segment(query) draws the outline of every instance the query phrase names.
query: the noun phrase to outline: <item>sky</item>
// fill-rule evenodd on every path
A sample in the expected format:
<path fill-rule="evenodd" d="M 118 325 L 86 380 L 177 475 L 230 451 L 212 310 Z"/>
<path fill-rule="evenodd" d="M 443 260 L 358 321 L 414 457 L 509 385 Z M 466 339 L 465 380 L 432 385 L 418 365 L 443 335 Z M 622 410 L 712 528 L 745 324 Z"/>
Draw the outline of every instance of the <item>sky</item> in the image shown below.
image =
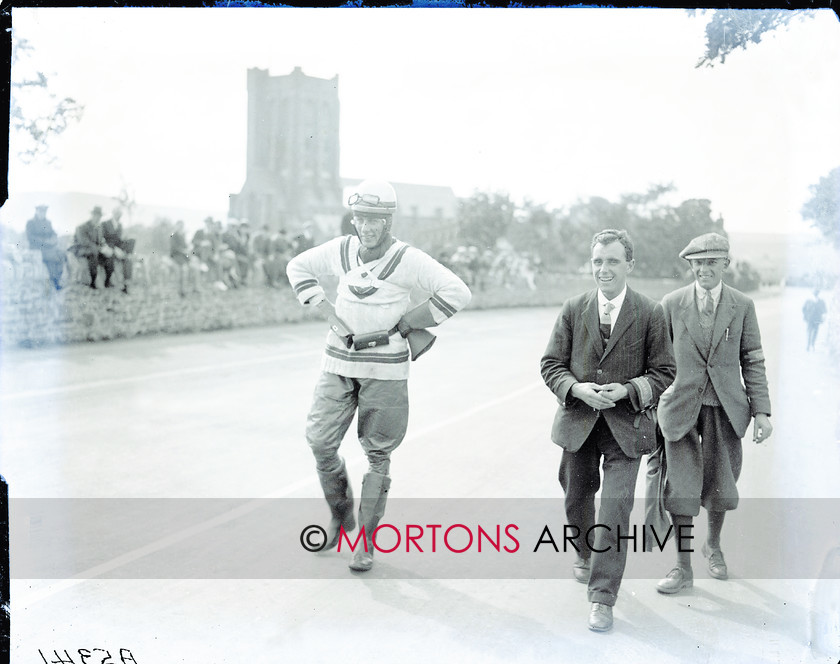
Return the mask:
<path fill-rule="evenodd" d="M 306 75 L 339 79 L 341 176 L 351 178 L 380 177 L 398 182 L 451 186 L 459 197 L 488 190 L 560 208 L 595 195 L 613 200 L 663 182 L 675 184 L 674 205 L 687 198 L 709 198 L 729 231 L 801 232 L 809 226 L 798 215 L 814 184 L 840 163 L 840 24 L 832 10 L 818 10 L 713 67 L 695 67 L 705 48 L 704 20 L 683 10 L 574 8 L 514 9 L 68 8 L 14 8 L 13 37 L 26 39 L 34 48 L 26 65 L 48 74 L 54 93 L 75 98 L 86 107 L 81 121 L 52 144 L 55 165 L 9 163 L 10 196 L 33 191 L 73 191 L 115 196 L 126 186 L 139 203 L 214 210 L 225 219 L 229 194 L 239 192 L 244 182 L 248 67 L 267 69 L 271 75 L 287 75 L 298 65 Z"/>

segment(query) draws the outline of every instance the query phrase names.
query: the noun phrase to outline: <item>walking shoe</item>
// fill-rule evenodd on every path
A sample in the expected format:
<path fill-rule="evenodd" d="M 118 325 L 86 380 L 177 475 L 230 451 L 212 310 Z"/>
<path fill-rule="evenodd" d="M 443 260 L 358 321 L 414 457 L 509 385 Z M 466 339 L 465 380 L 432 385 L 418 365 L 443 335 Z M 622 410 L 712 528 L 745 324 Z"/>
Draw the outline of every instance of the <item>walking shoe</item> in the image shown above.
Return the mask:
<path fill-rule="evenodd" d="M 369 571 L 372 567 L 374 561 L 372 551 L 366 551 L 362 548 L 354 553 L 352 560 L 349 566 L 350 569 L 356 571 Z"/>
<path fill-rule="evenodd" d="M 578 556 L 573 566 L 573 571 L 574 577 L 579 583 L 588 584 L 591 576 L 590 560 Z"/>
<path fill-rule="evenodd" d="M 593 602 L 589 618 L 589 628 L 594 631 L 602 632 L 611 629 L 613 625 L 612 607 L 598 602 Z"/>
<path fill-rule="evenodd" d="M 728 580 L 728 570 L 722 552 L 720 548 L 710 548 L 707 543 L 704 543 L 701 549 L 702 555 L 708 559 L 708 566 L 709 574 L 714 578 L 721 580 Z"/>
<path fill-rule="evenodd" d="M 677 566 L 670 571 L 667 576 L 659 581 L 656 587 L 657 591 L 663 594 L 674 594 L 684 589 L 692 588 L 693 584 L 693 570 L 690 568 L 685 568 Z"/>

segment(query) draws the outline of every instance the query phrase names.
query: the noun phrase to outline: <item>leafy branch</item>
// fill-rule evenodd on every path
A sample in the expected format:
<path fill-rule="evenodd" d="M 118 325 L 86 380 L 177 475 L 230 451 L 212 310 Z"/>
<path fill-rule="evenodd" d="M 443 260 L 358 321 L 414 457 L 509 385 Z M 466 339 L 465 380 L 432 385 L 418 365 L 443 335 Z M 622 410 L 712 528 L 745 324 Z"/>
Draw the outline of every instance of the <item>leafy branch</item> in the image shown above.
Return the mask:
<path fill-rule="evenodd" d="M 49 77 L 41 71 L 24 72 L 34 47 L 25 39 L 18 39 L 13 42 L 12 59 L 12 71 L 16 74 L 11 79 L 10 130 L 20 142 L 17 151 L 22 163 L 29 164 L 40 158 L 50 164 L 56 160 L 50 153 L 49 148 L 53 138 L 61 134 L 72 124 L 79 121 L 83 114 L 84 106 L 71 97 L 60 98 L 49 89 Z"/>

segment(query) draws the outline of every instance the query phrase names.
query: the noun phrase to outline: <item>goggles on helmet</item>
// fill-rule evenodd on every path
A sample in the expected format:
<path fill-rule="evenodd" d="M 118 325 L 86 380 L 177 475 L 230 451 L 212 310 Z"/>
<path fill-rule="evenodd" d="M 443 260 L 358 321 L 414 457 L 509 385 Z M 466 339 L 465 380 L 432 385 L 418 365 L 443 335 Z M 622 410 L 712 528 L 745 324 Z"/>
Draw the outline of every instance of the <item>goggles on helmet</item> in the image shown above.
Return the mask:
<path fill-rule="evenodd" d="M 348 206 L 354 206 L 360 204 L 359 203 L 382 208 L 384 210 L 394 209 L 397 205 L 393 202 L 382 202 L 381 197 L 375 194 L 365 194 L 353 193 L 348 200 Z"/>

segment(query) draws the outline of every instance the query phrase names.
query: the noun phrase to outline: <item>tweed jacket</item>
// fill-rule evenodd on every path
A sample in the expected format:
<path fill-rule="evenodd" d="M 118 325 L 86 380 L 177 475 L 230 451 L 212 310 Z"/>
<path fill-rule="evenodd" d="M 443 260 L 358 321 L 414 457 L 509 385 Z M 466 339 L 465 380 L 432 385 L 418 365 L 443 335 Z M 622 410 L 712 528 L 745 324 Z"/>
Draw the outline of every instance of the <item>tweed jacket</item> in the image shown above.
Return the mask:
<path fill-rule="evenodd" d="M 700 411 L 703 392 L 709 379 L 737 436 L 743 437 L 752 417 L 759 413 L 771 414 L 770 401 L 759 329 L 753 301 L 742 293 L 724 284 L 716 312 L 710 351 L 706 357 L 705 345 L 695 298 L 695 287 L 693 283 L 665 296 L 662 302 L 668 328 L 673 343 L 677 369 L 676 379 L 661 397 L 658 411 L 661 430 L 667 440 L 676 441 L 683 437 L 696 423 Z"/>
<path fill-rule="evenodd" d="M 577 451 L 587 439 L 599 416 L 603 416 L 619 446 L 628 457 L 636 458 L 655 449 L 656 405 L 660 395 L 673 381 L 676 367 L 661 305 L 629 288 L 605 349 L 600 335 L 597 289 L 567 300 L 562 307 L 541 363 L 541 374 L 546 384 L 557 398 L 559 406 L 554 419 L 551 436 L 554 443 L 572 452 Z M 576 382 L 621 383 L 628 389 L 629 399 L 622 399 L 612 408 L 597 411 L 571 394 L 570 389 Z"/>

